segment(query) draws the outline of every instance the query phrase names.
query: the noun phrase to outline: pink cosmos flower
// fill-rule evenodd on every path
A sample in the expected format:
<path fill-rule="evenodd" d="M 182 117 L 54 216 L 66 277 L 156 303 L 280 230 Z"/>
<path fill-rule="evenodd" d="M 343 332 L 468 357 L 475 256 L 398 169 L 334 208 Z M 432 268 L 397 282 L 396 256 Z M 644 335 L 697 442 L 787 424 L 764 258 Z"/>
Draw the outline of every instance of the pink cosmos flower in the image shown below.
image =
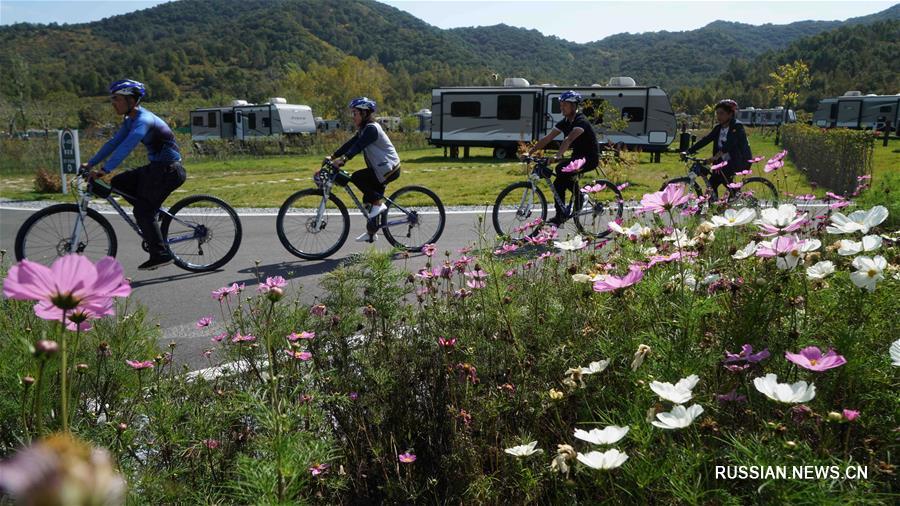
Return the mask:
<path fill-rule="evenodd" d="M 594 185 L 587 185 L 580 189 L 582 193 L 596 193 L 601 192 L 606 189 L 606 184 L 598 183 Z"/>
<path fill-rule="evenodd" d="M 398 457 L 399 461 L 403 463 L 412 463 L 416 461 L 416 455 L 406 452 L 407 453 L 399 454 Z"/>
<path fill-rule="evenodd" d="M 711 171 L 717 172 L 726 167 L 728 167 L 727 166 L 729 162 L 727 161 L 723 161 L 723 162 L 716 164 L 712 165 L 711 167 Z"/>
<path fill-rule="evenodd" d="M 466 283 L 469 288 L 476 289 L 484 288 L 486 285 L 485 279 L 489 276 L 485 271 L 479 269 L 474 271 L 465 273 L 466 277 L 470 278 Z"/>
<path fill-rule="evenodd" d="M 211 292 L 211 296 L 212 298 L 221 302 L 223 300 L 230 294 L 229 287 L 221 287 Z"/>
<path fill-rule="evenodd" d="M 90 320 L 102 318 L 101 316 L 86 308 L 77 308 L 73 311 L 66 314 L 66 326 L 67 330 L 75 332 L 79 331 L 84 332 L 91 330 L 93 328 Z"/>
<path fill-rule="evenodd" d="M 149 368 L 153 368 L 155 365 L 154 361 L 150 360 L 145 361 L 141 361 L 125 360 L 126 364 L 136 370 L 141 370 Z"/>
<path fill-rule="evenodd" d="M 26 260 L 11 267 L 3 285 L 4 295 L 10 299 L 38 301 L 34 307 L 35 315 L 46 320 L 61 320 L 64 312 L 71 312 L 77 308 L 89 311 L 98 317 L 114 314 L 112 297 L 128 297 L 132 289 L 124 277 L 121 265 L 113 257 L 105 257 L 94 264 L 84 256 L 72 254 L 56 259 L 50 267 Z"/>
<path fill-rule="evenodd" d="M 351 401 L 354 401 L 358 399 L 359 395 L 357 392 L 353 391 L 351 391 L 348 396 Z"/>
<path fill-rule="evenodd" d="M 748 344 L 744 344 L 738 354 L 729 353 L 726 349 L 725 353 L 726 357 L 724 361 L 726 363 L 731 363 L 743 361 L 750 363 L 757 363 L 770 357 L 770 353 L 767 348 L 759 352 L 754 354 L 752 345 Z"/>
<path fill-rule="evenodd" d="M 219 448 L 220 444 L 219 440 L 213 439 L 205 439 L 204 441 L 203 439 L 203 444 L 209 449 L 213 450 Z"/>
<path fill-rule="evenodd" d="M 717 394 L 716 397 L 717 401 L 721 403 L 732 402 L 746 402 L 747 397 L 744 395 L 737 394 L 736 389 L 726 394 Z"/>
<path fill-rule="evenodd" d="M 464 271 L 466 267 L 474 261 L 473 257 L 463 255 L 459 259 L 455 260 L 453 265 L 456 270 L 460 272 Z"/>
<path fill-rule="evenodd" d="M 764 173 L 769 173 L 777 170 L 783 166 L 784 162 L 780 160 L 770 160 L 764 168 Z"/>
<path fill-rule="evenodd" d="M 207 327 L 212 323 L 213 319 L 211 315 L 209 316 L 202 317 L 197 321 L 196 325 L 198 329 Z"/>
<path fill-rule="evenodd" d="M 587 159 L 581 158 L 572 160 L 568 165 L 561 169 L 561 173 L 573 173 L 578 172 L 585 163 Z"/>
<path fill-rule="evenodd" d="M 260 284 L 257 290 L 259 294 L 260 293 L 267 293 L 273 289 L 277 288 L 282 289 L 287 285 L 287 281 L 283 277 L 279 276 L 275 276 L 273 277 L 267 277 L 266 281 Z M 243 289 L 243 283 L 240 288 Z M 232 285 L 232 289 L 235 285 Z"/>
<path fill-rule="evenodd" d="M 231 342 L 233 343 L 252 342 L 256 340 L 256 337 L 252 335 L 241 335 L 240 333 L 236 333 L 234 337 L 232 338 Z"/>
<path fill-rule="evenodd" d="M 783 150 L 775 155 L 770 159 L 770 163 L 772 161 L 779 161 L 783 159 L 786 155 L 787 154 L 787 150 Z"/>
<path fill-rule="evenodd" d="M 467 288 L 460 288 L 460 289 L 454 292 L 453 294 L 454 298 L 460 299 L 461 300 L 466 298 L 472 294 L 472 292 L 471 291 L 466 289 Z"/>
<path fill-rule="evenodd" d="M 786 352 L 785 356 L 788 360 L 801 367 L 809 370 L 819 372 L 838 367 L 846 363 L 846 359 L 831 349 L 824 355 L 818 347 L 811 346 L 801 349 L 799 353 Z"/>
<path fill-rule="evenodd" d="M 751 175 L 753 173 L 752 169 L 746 169 L 748 170 L 739 171 L 734 174 L 737 176 Z"/>
<path fill-rule="evenodd" d="M 323 304 L 318 304 L 313 306 L 312 306 L 310 310 L 311 314 L 315 315 L 316 316 L 323 316 L 327 313 L 327 309 L 325 305 Z"/>
<path fill-rule="evenodd" d="M 436 245 L 432 243 L 430 243 L 422 246 L 422 253 L 426 255 L 427 257 L 431 257 L 435 254 L 436 250 Z"/>
<path fill-rule="evenodd" d="M 307 361 L 311 359 L 312 355 L 309 351 L 297 351 L 286 349 L 285 351 L 292 359 L 303 361 Z"/>
<path fill-rule="evenodd" d="M 795 236 L 790 235 L 788 236 L 780 236 L 769 242 L 763 242 L 758 245 L 756 252 L 756 256 L 769 258 L 779 256 L 785 256 L 796 250 L 798 250 L 803 241 L 798 240 Z"/>
<path fill-rule="evenodd" d="M 813 194 L 806 194 L 804 195 L 798 195 L 794 198 L 797 200 L 804 201 L 811 201 L 816 199 L 817 197 Z"/>
<path fill-rule="evenodd" d="M 667 185 L 664 190 L 657 192 L 646 194 L 642 197 L 640 212 L 652 212 L 661 214 L 677 206 L 683 205 L 689 201 L 689 197 L 685 195 L 684 185 L 678 184 Z"/>
<path fill-rule="evenodd" d="M 330 467 L 330 465 L 326 463 L 321 464 L 317 464 L 310 467 L 309 470 L 312 476 L 318 476 L 326 473 Z"/>
<path fill-rule="evenodd" d="M 216 342 L 222 342 L 227 336 L 228 338 L 228 334 L 227 332 L 223 332 L 223 333 L 216 335 L 211 338 L 211 341 Z"/>
<path fill-rule="evenodd" d="M 850 422 L 854 421 L 859 417 L 860 413 L 858 410 L 843 409 L 842 412 L 843 418 Z"/>
<path fill-rule="evenodd" d="M 438 340 L 439 345 L 442 347 L 447 348 L 451 348 L 455 347 L 456 342 L 456 338 L 448 338 L 446 339 L 442 337 L 441 336 Z"/>
<path fill-rule="evenodd" d="M 832 209 L 838 209 L 850 206 L 852 202 L 845 200 L 842 200 L 829 204 L 828 208 Z"/>
<path fill-rule="evenodd" d="M 643 270 L 639 267 L 633 265 L 628 274 L 620 278 L 615 276 L 609 275 L 606 276 L 601 280 L 596 281 L 593 286 L 593 290 L 597 292 L 607 292 L 614 291 L 631 286 L 639 282 L 643 276 Z"/>
<path fill-rule="evenodd" d="M 754 164 L 764 159 L 766 157 L 762 156 L 759 156 L 752 159 L 748 160 L 749 163 Z"/>
<path fill-rule="evenodd" d="M 630 183 L 626 182 L 617 186 L 617 189 L 621 191 L 625 189 L 630 186 Z"/>
<path fill-rule="evenodd" d="M 458 253 L 462 255 L 466 255 L 471 252 L 474 248 L 471 246 L 468 246 L 457 249 L 457 253 Z"/>
<path fill-rule="evenodd" d="M 306 340 L 310 340 L 315 338 L 316 334 L 312 331 L 303 331 L 299 334 L 293 332 L 286 337 L 288 341 L 294 342 L 301 339 Z"/>
<path fill-rule="evenodd" d="M 514 269 L 509 269 L 511 270 L 507 270 L 504 274 L 505 277 L 512 277 L 516 275 L 516 270 Z"/>
<path fill-rule="evenodd" d="M 684 251 L 686 252 L 676 252 L 669 255 L 655 255 L 650 257 L 650 262 L 645 266 L 648 268 L 660 263 L 667 263 L 672 261 L 676 261 L 684 259 L 687 259 L 698 256 L 697 252 Z"/>
<path fill-rule="evenodd" d="M 494 255 L 501 255 L 513 252 L 517 250 L 518 246 L 514 244 L 503 244 L 500 248 L 494 251 Z"/>
<path fill-rule="evenodd" d="M 727 184 L 727 187 L 731 189 L 735 189 L 735 190 L 739 189 L 743 187 L 743 183 L 741 182 L 734 182 L 736 183 L 731 183 Z"/>

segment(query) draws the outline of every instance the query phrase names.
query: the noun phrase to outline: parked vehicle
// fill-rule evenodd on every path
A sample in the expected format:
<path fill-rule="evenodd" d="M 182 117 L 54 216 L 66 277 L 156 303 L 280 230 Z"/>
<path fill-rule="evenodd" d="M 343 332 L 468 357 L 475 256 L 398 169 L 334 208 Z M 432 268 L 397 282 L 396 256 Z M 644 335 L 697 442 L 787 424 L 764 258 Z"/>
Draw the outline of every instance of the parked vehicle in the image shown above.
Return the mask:
<path fill-rule="evenodd" d="M 571 89 L 579 92 L 585 99 L 593 102 L 606 101 L 619 110 L 623 118 L 628 118 L 628 127 L 623 131 L 608 131 L 602 127 L 597 128 L 599 144 L 615 143 L 652 152 L 665 151 L 676 135 L 675 115 L 666 92 L 656 86 L 637 86 L 631 77 L 612 78 L 607 85 L 575 86 L 531 85 L 523 78 L 507 78 L 502 86 L 445 87 L 433 89 L 430 145 L 455 147 L 478 146 L 494 147 L 495 158 L 510 158 L 515 156 L 517 143 L 535 140 L 547 134 L 562 117 L 558 97 L 564 92 Z"/>
<path fill-rule="evenodd" d="M 243 100 L 236 100 L 228 107 L 199 108 L 191 111 L 191 128 L 192 140 L 201 141 L 211 139 L 232 139 L 243 140 L 249 138 L 285 134 L 312 134 L 316 132 L 316 123 L 310 107 L 305 105 L 287 104 L 285 98 L 271 98 L 268 102 L 261 104 L 250 104 Z"/>
<path fill-rule="evenodd" d="M 894 95 L 877 95 L 873 94 L 863 95 L 858 91 L 849 91 L 840 97 L 823 99 L 819 103 L 818 107 L 813 116 L 813 124 L 820 127 L 827 128 L 839 127 L 857 129 L 867 129 L 882 130 L 889 127 L 896 133 L 900 127 L 900 94 Z"/>
<path fill-rule="evenodd" d="M 738 121 L 747 126 L 776 126 L 785 123 L 793 123 L 797 121 L 796 112 L 790 108 L 786 110 L 782 107 L 771 108 L 767 109 L 759 109 L 752 107 L 740 108 L 737 117 Z"/>

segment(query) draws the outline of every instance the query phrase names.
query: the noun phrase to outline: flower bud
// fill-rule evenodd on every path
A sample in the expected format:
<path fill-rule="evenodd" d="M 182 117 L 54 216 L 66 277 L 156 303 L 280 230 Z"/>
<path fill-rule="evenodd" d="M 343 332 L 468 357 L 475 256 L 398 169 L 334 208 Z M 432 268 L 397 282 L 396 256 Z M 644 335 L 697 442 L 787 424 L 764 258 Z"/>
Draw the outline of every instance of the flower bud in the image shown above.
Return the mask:
<path fill-rule="evenodd" d="M 833 422 L 838 422 L 843 421 L 843 415 L 840 413 L 832 411 L 833 412 L 829 412 L 827 416 L 827 420 Z"/>
<path fill-rule="evenodd" d="M 40 340 L 35 343 L 34 348 L 34 356 L 38 358 L 47 358 L 52 355 L 58 352 L 60 346 L 55 341 L 49 340 Z"/>

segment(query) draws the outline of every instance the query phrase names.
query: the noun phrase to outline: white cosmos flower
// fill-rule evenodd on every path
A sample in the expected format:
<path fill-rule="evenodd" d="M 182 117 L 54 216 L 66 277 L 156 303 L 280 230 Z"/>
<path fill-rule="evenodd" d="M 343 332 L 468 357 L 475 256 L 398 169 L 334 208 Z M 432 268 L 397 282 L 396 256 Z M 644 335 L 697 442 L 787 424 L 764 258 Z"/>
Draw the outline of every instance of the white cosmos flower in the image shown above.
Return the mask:
<path fill-rule="evenodd" d="M 797 217 L 797 208 L 792 204 L 783 204 L 775 208 L 767 208 L 760 211 L 760 218 L 755 220 L 754 224 L 758 225 L 763 231 L 764 235 L 771 236 L 798 230 L 805 222 L 808 212 Z"/>
<path fill-rule="evenodd" d="M 898 341 L 893 342 L 890 348 L 890 354 L 892 361 L 892 365 L 900 367 L 900 339 L 896 340 Z"/>
<path fill-rule="evenodd" d="M 872 258 L 865 256 L 860 256 L 853 259 L 852 266 L 858 270 L 850 274 L 851 280 L 857 287 L 864 288 L 871 292 L 875 290 L 876 284 L 885 278 L 883 272 L 887 265 L 885 258 L 881 256 L 876 256 Z"/>
<path fill-rule="evenodd" d="M 532 442 L 510 448 L 505 449 L 505 453 L 518 457 L 525 457 L 530 456 L 537 453 L 542 453 L 544 450 L 536 448 L 537 441 L 532 441 Z"/>
<path fill-rule="evenodd" d="M 681 379 L 674 385 L 657 381 L 650 382 L 650 389 L 661 398 L 672 402 L 676 404 L 682 404 L 692 398 L 692 390 L 699 380 L 698 375 L 691 375 L 686 378 Z"/>
<path fill-rule="evenodd" d="M 667 236 L 662 239 L 663 241 L 676 243 L 680 247 L 691 247 L 696 244 L 696 240 L 689 238 L 687 234 L 684 230 L 680 229 L 675 229 L 671 234 Z"/>
<path fill-rule="evenodd" d="M 658 253 L 658 249 L 655 247 L 651 246 L 649 247 L 641 247 L 640 250 L 641 253 L 648 256 L 656 255 Z"/>
<path fill-rule="evenodd" d="M 592 451 L 586 454 L 578 453 L 576 457 L 578 461 L 587 466 L 594 469 L 607 470 L 616 468 L 622 465 L 628 458 L 627 454 L 616 449 L 611 449 L 605 452 Z"/>
<path fill-rule="evenodd" d="M 815 397 L 815 386 L 804 381 L 799 381 L 792 384 L 778 383 L 778 379 L 776 374 L 770 373 L 763 377 L 758 377 L 753 380 L 754 385 L 757 390 L 773 400 L 784 403 L 798 403 L 807 402 Z"/>
<path fill-rule="evenodd" d="M 737 251 L 731 258 L 738 259 L 744 259 L 754 255 L 756 251 L 757 247 L 757 243 L 754 241 L 752 241 L 744 247 Z"/>
<path fill-rule="evenodd" d="M 744 225 L 752 222 L 756 217 L 756 211 L 751 208 L 744 208 L 739 210 L 731 209 L 726 209 L 722 216 L 713 216 L 712 219 L 713 224 L 718 227 L 732 227 Z"/>
<path fill-rule="evenodd" d="M 609 360 L 593 361 L 586 367 L 581 367 L 581 375 L 587 375 L 599 373 L 606 369 L 609 364 Z"/>
<path fill-rule="evenodd" d="M 581 429 L 575 429 L 574 434 L 575 438 L 597 445 L 609 445 L 617 443 L 620 440 L 629 432 L 629 427 L 623 427 L 612 425 L 601 430 L 596 428 L 589 431 L 585 431 Z"/>
<path fill-rule="evenodd" d="M 652 425 L 662 429 L 671 430 L 684 428 L 690 425 L 704 410 L 702 406 L 696 404 L 686 408 L 680 404 L 675 406 L 670 412 L 663 412 L 656 415 L 657 420 L 651 421 Z"/>
<path fill-rule="evenodd" d="M 567 241 L 555 241 L 554 243 L 557 248 L 566 251 L 574 251 L 582 249 L 589 244 L 585 241 L 584 241 L 581 235 L 577 235 L 571 239 Z"/>
<path fill-rule="evenodd" d="M 854 211 L 848 217 L 838 212 L 833 214 L 831 217 L 832 226 L 827 226 L 826 231 L 831 234 L 839 234 L 860 232 L 866 234 L 872 228 L 883 222 L 888 216 L 888 210 L 883 206 L 878 205 L 867 211 Z"/>
<path fill-rule="evenodd" d="M 572 275 L 572 278 L 573 282 L 580 283 L 584 283 L 589 282 L 593 279 L 592 278 L 586 274 L 581 273 L 577 273 Z"/>
<path fill-rule="evenodd" d="M 810 279 L 823 279 L 827 276 L 835 272 L 834 264 L 830 261 L 820 261 L 815 264 L 807 269 L 807 277 Z"/>
<path fill-rule="evenodd" d="M 847 256 L 855 255 L 862 252 L 867 252 L 874 251 L 880 248 L 882 244 L 882 237 L 875 235 L 865 235 L 861 241 L 843 240 L 839 241 L 840 247 L 838 250 L 838 255 Z"/>
<path fill-rule="evenodd" d="M 636 223 L 627 228 L 622 227 L 622 226 L 614 221 L 608 223 L 608 228 L 618 234 L 625 235 L 631 239 L 644 238 L 649 237 L 652 233 L 652 229 L 648 227 L 645 227 L 639 223 Z"/>

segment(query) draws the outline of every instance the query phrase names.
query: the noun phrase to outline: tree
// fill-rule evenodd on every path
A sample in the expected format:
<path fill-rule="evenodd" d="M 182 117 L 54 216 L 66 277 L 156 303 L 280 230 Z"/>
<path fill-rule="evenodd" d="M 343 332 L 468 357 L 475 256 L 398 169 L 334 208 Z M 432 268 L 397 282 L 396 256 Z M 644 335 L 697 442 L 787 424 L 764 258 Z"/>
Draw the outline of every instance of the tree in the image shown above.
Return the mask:
<path fill-rule="evenodd" d="M 776 71 L 769 74 L 772 81 L 766 88 L 771 91 L 777 102 L 781 104 L 787 109 L 795 107 L 798 102 L 800 92 L 808 88 L 811 82 L 810 72 L 807 64 L 800 60 L 796 60 L 791 64 L 780 65 Z"/>
<path fill-rule="evenodd" d="M 296 68 L 288 71 L 278 87 L 291 102 L 309 104 L 317 114 L 324 117 L 348 119 L 347 105 L 352 98 L 365 95 L 379 103 L 383 102 L 384 97 L 389 85 L 389 74 L 375 59 L 364 61 L 352 56 L 347 56 L 335 66 L 321 65 L 314 63 L 305 71 Z"/>

